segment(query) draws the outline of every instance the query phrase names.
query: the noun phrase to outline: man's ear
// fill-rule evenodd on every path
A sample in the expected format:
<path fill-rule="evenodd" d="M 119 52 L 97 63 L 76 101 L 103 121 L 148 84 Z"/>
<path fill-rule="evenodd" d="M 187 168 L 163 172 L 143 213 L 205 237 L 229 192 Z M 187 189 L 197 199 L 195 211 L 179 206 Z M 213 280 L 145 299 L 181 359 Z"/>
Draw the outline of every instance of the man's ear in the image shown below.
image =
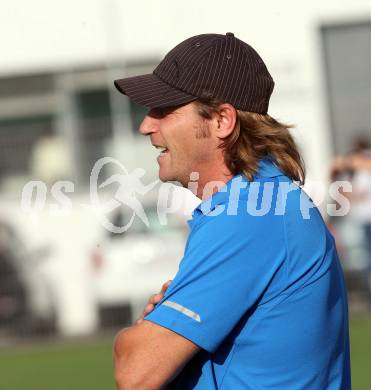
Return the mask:
<path fill-rule="evenodd" d="M 227 103 L 224 103 L 219 106 L 218 114 L 217 112 L 214 119 L 216 122 L 215 134 L 216 134 L 218 138 L 223 139 L 229 136 L 233 131 L 235 127 L 237 119 L 237 113 L 235 108 L 231 104 Z"/>

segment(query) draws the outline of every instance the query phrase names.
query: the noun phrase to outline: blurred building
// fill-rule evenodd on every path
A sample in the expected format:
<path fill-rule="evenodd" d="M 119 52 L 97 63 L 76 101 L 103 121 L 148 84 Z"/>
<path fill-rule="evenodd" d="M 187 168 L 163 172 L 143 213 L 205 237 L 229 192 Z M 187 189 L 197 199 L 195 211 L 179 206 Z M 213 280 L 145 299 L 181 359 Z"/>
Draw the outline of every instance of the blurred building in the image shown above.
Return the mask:
<path fill-rule="evenodd" d="M 50 276 L 54 282 L 59 330 L 66 334 L 88 333 L 96 329 L 98 321 L 87 275 L 87 261 L 93 248 L 100 243 L 101 227 L 89 210 L 80 205 L 89 203 L 89 182 L 91 170 L 97 160 L 104 156 L 116 157 L 129 171 L 139 166 L 146 170 L 145 180 L 151 183 L 157 176 L 156 151 L 138 135 L 137 129 L 145 111 L 116 92 L 111 81 L 115 78 L 150 72 L 166 52 L 183 39 L 200 33 L 233 31 L 236 36 L 252 44 L 266 61 L 276 83 L 269 114 L 285 122 L 296 124 L 293 134 L 300 144 L 308 170 L 308 179 L 328 183 L 328 164 L 334 153 L 346 152 L 356 130 L 371 130 L 371 2 L 359 0 L 297 2 L 290 0 L 274 2 L 233 1 L 221 8 L 212 1 L 176 3 L 165 0 L 159 4 L 149 1 L 128 2 L 97 0 L 57 3 L 40 0 L 22 4 L 4 0 L 0 17 L 0 31 L 2 52 L 0 66 L 0 207 L 7 211 L 4 216 L 17 226 L 30 246 L 49 244 L 53 247 Z M 50 215 L 48 207 L 44 208 L 36 219 L 20 212 L 22 188 L 29 180 L 41 180 L 47 184 L 47 202 L 54 201 L 51 188 L 57 180 L 69 180 L 74 183 L 71 213 L 63 216 Z M 102 175 L 111 174 L 109 166 Z"/>

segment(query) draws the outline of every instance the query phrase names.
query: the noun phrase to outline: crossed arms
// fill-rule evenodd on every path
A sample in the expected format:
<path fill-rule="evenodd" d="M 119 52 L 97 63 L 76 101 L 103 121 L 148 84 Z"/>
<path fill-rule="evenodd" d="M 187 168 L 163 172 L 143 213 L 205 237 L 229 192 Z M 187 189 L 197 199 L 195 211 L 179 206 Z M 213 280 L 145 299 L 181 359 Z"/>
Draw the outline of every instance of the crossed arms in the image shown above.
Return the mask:
<path fill-rule="evenodd" d="M 179 373 L 187 362 L 201 349 L 198 346 L 189 340 L 170 330 L 149 321 L 143 320 L 143 317 L 153 309 L 155 304 L 160 301 L 169 283 L 165 283 L 160 293 L 151 297 L 142 317 L 132 326 L 121 331 L 117 336 L 114 343 L 114 355 L 115 377 L 116 383 L 119 390 L 152 390 L 165 388 Z"/>

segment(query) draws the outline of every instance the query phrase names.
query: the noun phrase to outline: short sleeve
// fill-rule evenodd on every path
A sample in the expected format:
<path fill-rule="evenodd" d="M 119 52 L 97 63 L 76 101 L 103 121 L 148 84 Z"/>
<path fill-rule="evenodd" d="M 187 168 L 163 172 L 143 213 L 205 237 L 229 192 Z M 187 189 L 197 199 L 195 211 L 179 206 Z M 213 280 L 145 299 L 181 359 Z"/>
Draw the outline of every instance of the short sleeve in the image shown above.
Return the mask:
<path fill-rule="evenodd" d="M 179 270 L 161 302 L 155 308 L 145 319 L 167 328 L 183 336 L 209 352 L 214 352 L 248 310 L 257 302 L 264 292 L 283 261 L 286 252 L 285 248 L 281 217 L 277 216 L 254 217 L 245 213 L 241 215 L 226 215 L 210 216 L 204 215 L 190 233 L 183 258 L 180 263 Z"/>

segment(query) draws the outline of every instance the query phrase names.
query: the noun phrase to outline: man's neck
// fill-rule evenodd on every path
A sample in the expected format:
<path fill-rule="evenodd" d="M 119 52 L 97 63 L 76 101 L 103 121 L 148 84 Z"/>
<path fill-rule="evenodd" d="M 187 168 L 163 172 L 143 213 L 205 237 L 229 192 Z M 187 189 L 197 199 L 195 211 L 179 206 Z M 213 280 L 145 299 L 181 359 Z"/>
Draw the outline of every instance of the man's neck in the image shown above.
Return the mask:
<path fill-rule="evenodd" d="M 223 169 L 206 172 L 198 172 L 198 180 L 195 181 L 193 185 L 189 185 L 188 188 L 199 198 L 203 201 L 211 197 L 214 193 L 219 191 L 234 175 L 229 171 L 227 167 L 223 167 Z"/>

